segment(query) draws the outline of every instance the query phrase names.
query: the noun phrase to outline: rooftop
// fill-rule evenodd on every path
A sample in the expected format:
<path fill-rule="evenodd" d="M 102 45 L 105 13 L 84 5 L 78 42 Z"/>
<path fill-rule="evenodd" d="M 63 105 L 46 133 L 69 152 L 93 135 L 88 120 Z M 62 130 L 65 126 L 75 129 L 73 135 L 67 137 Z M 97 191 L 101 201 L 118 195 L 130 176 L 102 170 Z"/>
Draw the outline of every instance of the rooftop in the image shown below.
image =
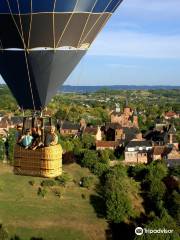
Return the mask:
<path fill-rule="evenodd" d="M 118 146 L 119 144 L 115 141 L 96 141 L 96 147 L 114 147 L 114 148 Z"/>
<path fill-rule="evenodd" d="M 144 140 L 142 141 L 132 140 L 128 143 L 127 148 L 136 147 L 152 147 L 152 143 L 149 141 Z"/>

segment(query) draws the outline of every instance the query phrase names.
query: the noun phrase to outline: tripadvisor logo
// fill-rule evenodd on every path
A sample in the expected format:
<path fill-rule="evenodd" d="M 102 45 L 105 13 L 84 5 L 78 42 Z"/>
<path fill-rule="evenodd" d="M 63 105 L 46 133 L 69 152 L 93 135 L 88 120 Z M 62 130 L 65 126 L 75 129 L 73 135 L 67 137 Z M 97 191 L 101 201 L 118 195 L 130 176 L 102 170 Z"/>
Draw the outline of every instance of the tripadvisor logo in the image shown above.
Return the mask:
<path fill-rule="evenodd" d="M 139 227 L 138 226 L 135 230 L 135 234 L 138 235 L 142 235 L 143 233 L 143 228 Z"/>
<path fill-rule="evenodd" d="M 137 227 L 135 230 L 135 234 L 141 236 L 139 235 L 146 234 L 172 234 L 174 230 L 170 229 L 164 229 L 166 228 L 162 229 L 150 229 L 144 228 L 144 229 L 140 227 Z"/>

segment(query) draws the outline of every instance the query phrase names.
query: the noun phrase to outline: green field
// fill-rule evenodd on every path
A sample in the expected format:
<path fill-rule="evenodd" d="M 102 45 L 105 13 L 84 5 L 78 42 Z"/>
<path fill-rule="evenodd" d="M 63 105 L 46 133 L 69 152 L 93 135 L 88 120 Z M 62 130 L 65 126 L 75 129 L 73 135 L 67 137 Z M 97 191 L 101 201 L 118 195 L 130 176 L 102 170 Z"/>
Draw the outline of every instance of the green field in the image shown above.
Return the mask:
<path fill-rule="evenodd" d="M 108 225 L 103 218 L 98 218 L 93 206 L 90 201 L 91 197 L 96 194 L 94 191 L 79 187 L 78 182 L 82 176 L 90 175 L 87 169 L 83 169 L 78 164 L 73 164 L 64 167 L 64 171 L 68 172 L 72 176 L 73 180 L 65 187 L 59 187 L 62 194 L 62 198 L 56 197 L 51 188 L 47 188 L 47 193 L 44 199 L 36 194 L 42 178 L 35 178 L 27 176 L 19 176 L 13 175 L 11 166 L 0 164 L 0 220 L 8 231 L 10 237 L 17 235 L 20 239 L 27 240 L 33 238 L 41 238 L 44 240 L 88 240 L 95 239 L 97 240 L 106 239 L 105 233 Z M 29 183 L 30 180 L 35 180 L 35 185 L 31 186 Z"/>

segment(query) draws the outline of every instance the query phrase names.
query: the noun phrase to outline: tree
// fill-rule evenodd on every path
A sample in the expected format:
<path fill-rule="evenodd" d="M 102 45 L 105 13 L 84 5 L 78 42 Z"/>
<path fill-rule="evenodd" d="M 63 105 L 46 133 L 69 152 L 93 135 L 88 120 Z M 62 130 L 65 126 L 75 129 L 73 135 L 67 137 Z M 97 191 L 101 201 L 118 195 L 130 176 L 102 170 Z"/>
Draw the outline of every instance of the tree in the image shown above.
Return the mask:
<path fill-rule="evenodd" d="M 92 150 L 88 150 L 86 151 L 85 151 L 83 159 L 81 161 L 81 165 L 84 167 L 86 167 L 90 169 L 91 170 L 92 170 L 94 166 L 98 161 L 98 155 L 96 151 Z"/>
<path fill-rule="evenodd" d="M 179 224 L 180 226 L 180 195 L 177 191 L 173 191 L 173 193 L 168 197 L 167 201 L 166 206 L 170 215 L 174 218 L 178 225 Z"/>
<path fill-rule="evenodd" d="M 5 151 L 4 142 L 2 138 L 0 138 L 0 160 L 4 160 L 5 155 Z"/>
<path fill-rule="evenodd" d="M 100 159 L 101 163 L 108 164 L 109 164 L 110 158 L 110 153 L 108 149 L 104 149 L 106 150 L 102 150 L 98 153 L 100 154 Z"/>
<path fill-rule="evenodd" d="M 161 162 L 156 162 L 149 165 L 148 164 L 147 170 L 148 170 L 145 176 L 144 180 L 142 184 L 145 205 L 147 211 L 155 211 L 155 213 L 159 216 L 162 212 L 164 208 L 164 198 L 166 190 L 166 187 L 163 181 L 163 179 L 167 176 L 168 172 L 166 165 Z"/>
<path fill-rule="evenodd" d="M 139 165 L 131 166 L 128 168 L 128 174 L 131 178 L 132 177 L 137 181 L 143 181 L 148 171 L 147 168 L 148 167 L 142 164 L 137 164 Z"/>
<path fill-rule="evenodd" d="M 92 136 L 88 134 L 83 134 L 82 138 L 82 142 L 84 146 L 84 148 L 90 149 L 91 148 L 95 145 L 95 138 Z"/>
<path fill-rule="evenodd" d="M 161 181 L 155 178 L 154 180 L 148 183 L 149 185 L 149 187 L 146 193 L 146 195 L 148 206 L 151 209 L 149 210 L 153 209 L 156 213 L 160 214 L 163 210 L 164 201 L 164 197 L 166 190 L 165 184 Z"/>
<path fill-rule="evenodd" d="M 158 180 L 162 180 L 167 176 L 168 172 L 168 169 L 164 162 L 160 161 L 154 161 L 156 162 L 152 162 L 149 166 L 148 164 L 147 170 L 148 168 L 148 172 L 146 176 L 146 180 L 148 180 L 149 178 L 150 181 L 154 179 L 155 178 L 160 179 Z"/>
<path fill-rule="evenodd" d="M 163 234 L 164 233 L 158 234 L 144 234 L 140 236 L 137 236 L 133 239 L 136 240 L 173 240 L 178 240 L 179 238 L 179 232 L 180 232 L 176 224 L 172 218 L 165 212 L 161 218 L 156 217 L 151 221 L 147 224 L 143 226 L 144 228 L 149 229 L 155 230 L 156 228 L 157 230 L 162 229 L 173 230 L 173 232 L 168 234 L 169 233 Z"/>
<path fill-rule="evenodd" d="M 133 204 L 132 195 L 136 194 L 137 196 L 138 192 L 138 187 L 137 185 L 132 179 L 128 178 L 125 167 L 121 166 L 123 165 L 118 165 L 108 171 L 105 177 L 104 196 L 105 201 L 106 205 L 106 209 L 107 219 L 115 223 L 120 223 L 128 219 L 128 218 L 136 216 L 137 214 L 136 210 L 134 208 Z"/>
<path fill-rule="evenodd" d="M 100 177 L 101 176 L 106 172 L 107 172 L 108 168 L 109 170 L 109 165 L 107 163 L 103 163 L 99 161 L 95 163 L 93 167 L 92 165 L 92 172 L 96 175 Z"/>

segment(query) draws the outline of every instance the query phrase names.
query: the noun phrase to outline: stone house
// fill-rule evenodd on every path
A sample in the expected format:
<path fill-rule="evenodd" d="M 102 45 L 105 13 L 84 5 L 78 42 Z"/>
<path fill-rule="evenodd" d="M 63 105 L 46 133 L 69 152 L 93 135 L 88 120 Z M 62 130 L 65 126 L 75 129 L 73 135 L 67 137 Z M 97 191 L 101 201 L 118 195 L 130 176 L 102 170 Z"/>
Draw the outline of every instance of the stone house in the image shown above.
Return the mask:
<path fill-rule="evenodd" d="M 61 124 L 59 128 L 59 131 L 61 135 L 66 136 L 73 136 L 78 135 L 78 134 L 80 130 L 80 126 L 79 124 L 75 124 L 71 122 L 67 121 L 63 121 L 65 122 L 61 122 Z"/>
<path fill-rule="evenodd" d="M 106 136 L 106 140 L 109 141 L 119 141 L 123 140 L 124 142 L 128 142 L 137 137 L 138 134 L 140 134 L 139 129 L 134 127 L 128 128 L 130 127 L 122 127 L 120 124 L 116 123 L 106 123 L 104 127 L 104 135 Z"/>
<path fill-rule="evenodd" d="M 151 142 L 145 140 L 141 140 L 133 139 L 135 140 L 131 140 L 127 145 L 125 149 L 125 163 L 128 164 L 135 164 L 142 163 L 146 164 L 151 161 L 152 147 L 152 146 Z"/>
<path fill-rule="evenodd" d="M 138 116 L 137 116 L 136 112 L 134 112 L 131 108 L 127 107 L 125 107 L 123 111 L 124 112 L 120 112 L 120 110 L 116 111 L 118 110 L 112 112 L 111 115 L 111 123 L 116 123 L 122 126 L 123 127 L 130 127 L 128 128 L 132 127 L 139 128 L 138 120 Z"/>
<path fill-rule="evenodd" d="M 167 164 L 169 167 L 178 166 L 180 165 L 180 153 L 175 147 L 168 153 L 167 158 Z"/>
<path fill-rule="evenodd" d="M 90 134 L 91 136 L 95 136 L 94 137 L 97 141 L 101 141 L 102 139 L 102 132 L 100 127 L 99 126 L 97 127 L 86 127 L 83 132 L 83 134 Z"/>
<path fill-rule="evenodd" d="M 157 160 L 161 160 L 166 158 L 167 156 L 167 150 L 166 146 L 154 146 L 153 148 L 152 155 L 152 159 L 153 161 Z"/>
<path fill-rule="evenodd" d="M 167 121 L 168 120 L 172 119 L 175 118 L 173 119 L 180 118 L 180 114 L 173 111 L 168 111 L 170 112 L 166 112 L 164 115 L 164 117 Z"/>

